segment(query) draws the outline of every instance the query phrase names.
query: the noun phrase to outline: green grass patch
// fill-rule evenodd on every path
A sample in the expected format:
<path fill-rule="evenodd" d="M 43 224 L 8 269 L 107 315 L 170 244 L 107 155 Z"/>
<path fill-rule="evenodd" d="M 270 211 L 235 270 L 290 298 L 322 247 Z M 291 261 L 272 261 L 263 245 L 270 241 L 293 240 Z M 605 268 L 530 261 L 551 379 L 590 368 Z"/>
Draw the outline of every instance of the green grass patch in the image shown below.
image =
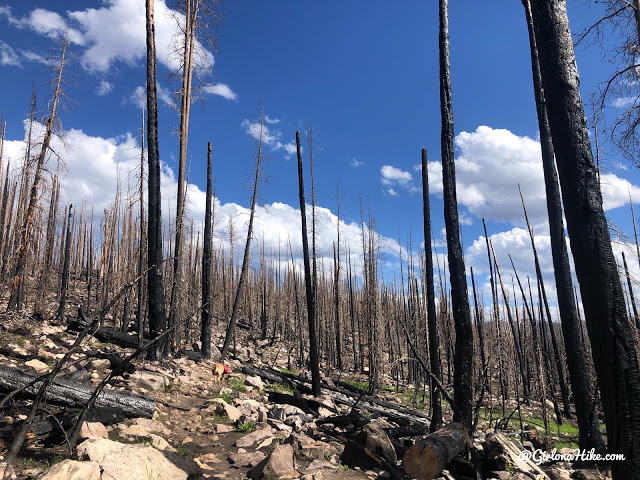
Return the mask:
<path fill-rule="evenodd" d="M 243 381 L 236 379 L 231 379 L 230 378 L 229 383 L 233 391 L 242 393 L 246 393 L 247 391 L 246 387 L 243 382 Z"/>
<path fill-rule="evenodd" d="M 176 450 L 178 454 L 182 457 L 191 458 L 193 457 L 193 452 L 185 445 L 181 443 L 177 446 Z"/>
<path fill-rule="evenodd" d="M 174 389 L 174 384 L 171 382 L 163 384 L 163 391 L 166 393 L 171 393 Z"/>
<path fill-rule="evenodd" d="M 22 347 L 24 347 L 26 345 L 27 341 L 24 337 L 22 337 L 18 339 L 18 344 Z"/>
<path fill-rule="evenodd" d="M 245 422 L 239 422 L 236 427 L 236 431 L 244 433 L 250 433 L 256 430 L 256 427 L 254 423 L 255 422 L 249 421 Z"/>
<path fill-rule="evenodd" d="M 575 442 L 558 442 L 554 444 L 554 449 L 555 447 L 558 451 L 559 450 L 564 448 L 575 449 L 579 448 L 577 443 Z"/>
<path fill-rule="evenodd" d="M 219 393 L 209 398 L 219 398 L 225 401 L 226 403 L 231 404 L 233 398 L 230 393 Z"/>
<path fill-rule="evenodd" d="M 369 382 L 367 381 L 344 380 L 343 380 L 344 383 L 352 386 L 357 388 L 361 390 L 367 391 L 369 388 Z"/>
<path fill-rule="evenodd" d="M 291 370 L 281 367 L 277 368 L 283 373 L 291 375 L 295 375 L 298 376 L 299 374 L 299 372 L 295 370 Z"/>
<path fill-rule="evenodd" d="M 276 382 L 277 383 L 272 383 L 270 389 L 275 392 L 293 394 L 293 389 L 290 385 Z"/>

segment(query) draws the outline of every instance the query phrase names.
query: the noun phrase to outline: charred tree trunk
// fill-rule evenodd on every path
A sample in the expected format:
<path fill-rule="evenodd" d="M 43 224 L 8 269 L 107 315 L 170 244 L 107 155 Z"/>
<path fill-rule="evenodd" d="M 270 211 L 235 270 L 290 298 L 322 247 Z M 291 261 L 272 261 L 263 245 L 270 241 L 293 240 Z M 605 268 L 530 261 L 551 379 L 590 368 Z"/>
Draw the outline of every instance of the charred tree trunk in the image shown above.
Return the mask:
<path fill-rule="evenodd" d="M 606 218 L 603 210 L 601 193 L 593 158 L 579 86 L 579 80 L 567 14 L 565 0 L 532 0 L 532 7 L 535 35 L 539 50 L 546 53 L 540 57 L 540 66 L 549 122 L 555 151 L 566 219 L 589 335 L 592 340 L 591 347 L 604 409 L 609 452 L 625 454 L 626 461 L 612 462 L 613 479 L 640 479 L 640 447 L 636 441 L 640 434 L 640 367 L 629 320 L 626 314 L 624 296 L 614 257 Z"/>
<path fill-rule="evenodd" d="M 309 362 L 312 376 L 312 391 L 314 396 L 320 396 L 320 379 L 316 324 L 315 311 L 315 298 L 313 290 L 313 279 L 311 273 L 311 268 L 309 258 L 309 251 L 307 231 L 306 212 L 304 189 L 303 167 L 302 162 L 300 140 L 300 132 L 296 131 L 296 138 L 298 166 L 299 195 L 301 214 L 303 251 L 303 257 L 305 273 L 305 283 L 308 317 L 310 352 Z"/>
<path fill-rule="evenodd" d="M 59 306 L 56 317 L 58 323 L 63 322 L 66 305 L 66 296 L 68 285 L 70 255 L 71 241 L 71 230 L 72 206 L 70 203 L 68 210 L 68 219 L 65 239 L 64 256 L 61 285 L 61 292 Z"/>
<path fill-rule="evenodd" d="M 201 347 L 203 359 L 211 359 L 211 273 L 212 233 L 212 165 L 211 144 L 209 141 L 207 153 L 207 185 L 205 209 L 205 219 L 202 270 L 202 301 L 201 324 Z"/>
<path fill-rule="evenodd" d="M 249 257 L 251 240 L 253 233 L 253 224 L 257 199 L 262 157 L 262 145 L 264 122 L 264 110 L 261 100 L 260 129 L 260 133 L 258 143 L 253 192 L 251 202 L 250 216 L 242 265 L 231 316 L 221 354 L 221 362 L 225 359 L 227 355 L 231 341 L 234 337 L 234 333 L 240 306 L 240 302 L 244 287 L 246 283 L 246 278 L 249 265 Z"/>
<path fill-rule="evenodd" d="M 581 330 L 574 294 L 570 263 L 565 238 L 562 209 L 562 201 L 555 162 L 553 146 L 540 70 L 540 64 L 530 4 L 529 0 L 523 0 L 529 36 L 534 90 L 541 141 L 542 157 L 550 231 L 551 246 L 558 302 L 569 375 L 579 429 L 579 447 L 586 450 L 593 448 L 599 453 L 603 453 L 606 447 L 595 408 L 595 403 L 589 379 L 584 347 L 580 334 Z"/>
<path fill-rule="evenodd" d="M 167 326 L 165 299 L 162 278 L 162 266 L 163 260 L 161 215 L 160 162 L 158 140 L 158 123 L 156 69 L 155 29 L 154 16 L 154 0 L 146 0 L 146 4 L 147 86 L 147 140 L 149 171 L 148 176 L 148 297 L 149 327 L 151 338 L 156 338 L 166 330 Z M 166 347 L 166 341 L 162 340 L 149 353 L 150 358 L 159 360 L 165 355 Z"/>
<path fill-rule="evenodd" d="M 431 243 L 431 232 L 430 209 L 428 178 L 428 171 L 427 150 L 423 147 L 421 160 L 422 174 L 423 204 L 424 234 L 425 250 L 425 266 L 427 305 L 427 325 L 429 337 L 428 345 L 429 351 L 430 367 L 433 374 L 440 379 L 442 374 L 441 371 L 435 298 L 435 292 L 433 270 L 433 263 Z M 442 415 L 442 407 L 439 391 L 433 382 L 431 382 L 431 397 L 432 419 L 429 431 L 434 432 L 440 428 L 443 424 Z"/>
<path fill-rule="evenodd" d="M 440 96 L 442 131 L 441 129 L 441 152 L 442 156 L 444 212 L 451 286 L 452 307 L 456 334 L 454 360 L 454 398 L 463 418 L 454 417 L 454 421 L 463 421 L 467 430 L 472 431 L 472 382 L 473 336 L 467 288 L 465 266 L 460 239 L 453 142 L 454 136 L 451 87 L 448 22 L 448 0 L 439 0 L 439 21 Z"/>

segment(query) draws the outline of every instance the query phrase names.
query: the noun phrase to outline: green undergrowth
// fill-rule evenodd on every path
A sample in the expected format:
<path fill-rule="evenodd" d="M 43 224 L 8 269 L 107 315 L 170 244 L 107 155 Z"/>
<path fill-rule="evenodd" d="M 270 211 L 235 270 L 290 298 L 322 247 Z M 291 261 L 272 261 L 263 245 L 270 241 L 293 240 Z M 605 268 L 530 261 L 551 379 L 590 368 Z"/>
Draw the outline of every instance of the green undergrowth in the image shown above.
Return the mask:
<path fill-rule="evenodd" d="M 275 392 L 293 394 L 293 389 L 290 385 L 276 382 L 271 384 L 270 389 Z"/>
<path fill-rule="evenodd" d="M 299 372 L 295 370 L 291 370 L 281 367 L 279 367 L 279 370 L 283 373 L 291 375 L 299 376 Z"/>

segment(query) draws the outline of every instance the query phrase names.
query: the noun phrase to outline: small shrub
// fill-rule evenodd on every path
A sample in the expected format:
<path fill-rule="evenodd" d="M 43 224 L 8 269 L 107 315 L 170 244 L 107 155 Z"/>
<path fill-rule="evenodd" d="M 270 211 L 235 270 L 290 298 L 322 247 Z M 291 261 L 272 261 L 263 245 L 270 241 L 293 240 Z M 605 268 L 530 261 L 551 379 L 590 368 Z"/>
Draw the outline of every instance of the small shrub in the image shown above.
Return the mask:
<path fill-rule="evenodd" d="M 244 433 L 250 433 L 256 430 L 256 427 L 254 423 L 255 422 L 249 421 L 245 422 L 239 422 L 236 427 L 236 431 Z"/>
<path fill-rule="evenodd" d="M 18 343 L 21 347 L 24 347 L 27 341 L 24 337 L 20 337 L 22 338 L 19 338 Z"/>
<path fill-rule="evenodd" d="M 219 398 L 225 401 L 226 403 L 231 404 L 231 403 L 233 400 L 233 398 L 230 393 L 219 393 L 215 395 L 210 398 Z"/>
<path fill-rule="evenodd" d="M 185 445 L 181 443 L 181 444 L 178 445 L 176 450 L 178 454 L 182 457 L 189 457 L 189 458 L 193 456 L 193 452 Z"/>
<path fill-rule="evenodd" d="M 171 382 L 163 384 L 163 391 L 166 393 L 171 393 L 174 389 L 174 384 Z"/>
<path fill-rule="evenodd" d="M 290 385 L 281 383 L 273 383 L 271 386 L 271 390 L 275 392 L 292 394 L 293 393 L 293 389 Z"/>

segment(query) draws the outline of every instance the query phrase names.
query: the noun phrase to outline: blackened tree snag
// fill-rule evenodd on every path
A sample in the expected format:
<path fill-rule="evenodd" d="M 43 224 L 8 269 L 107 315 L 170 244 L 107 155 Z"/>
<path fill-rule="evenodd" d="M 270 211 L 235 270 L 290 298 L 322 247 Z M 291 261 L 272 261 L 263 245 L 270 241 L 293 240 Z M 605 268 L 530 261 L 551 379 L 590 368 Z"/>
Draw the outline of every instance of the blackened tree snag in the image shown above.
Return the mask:
<path fill-rule="evenodd" d="M 630 324 L 626 314 L 624 295 L 613 252 L 606 218 L 602 206 L 602 198 L 593 158 L 579 86 L 579 78 L 564 0 L 533 0 L 531 4 L 537 45 L 545 54 L 539 58 L 548 116 L 562 192 L 564 210 L 580 289 L 605 416 L 609 452 L 625 454 L 626 461 L 612 462 L 613 479 L 640 479 L 640 413 L 640 368 Z"/>
<path fill-rule="evenodd" d="M 316 324 L 315 311 L 315 296 L 313 290 L 313 279 L 311 273 L 309 254 L 304 187 L 303 166 L 302 162 L 300 138 L 300 132 L 296 131 L 296 140 L 298 167 L 299 195 L 301 215 L 301 224 L 303 251 L 303 256 L 305 275 L 305 284 L 307 305 L 309 334 L 310 352 L 309 362 L 312 376 L 312 392 L 315 397 L 320 396 L 320 379 Z"/>
<path fill-rule="evenodd" d="M 550 237 L 558 304 L 563 334 L 569 377 L 575 405 L 579 431 L 579 447 L 587 450 L 594 448 L 601 454 L 606 448 L 595 409 L 585 356 L 584 346 L 580 334 L 580 322 L 575 302 L 569 258 L 565 240 L 561 196 L 554 156 L 553 146 L 540 70 L 539 58 L 529 0 L 523 0 L 526 16 L 529 35 L 534 90 L 540 135 L 550 233 Z"/>
<path fill-rule="evenodd" d="M 463 421 L 467 430 L 472 431 L 472 373 L 473 351 L 473 335 L 468 296 L 464 259 L 460 240 L 453 141 L 454 137 L 450 69 L 448 22 L 448 0 L 439 0 L 439 51 L 440 73 L 441 139 L 441 150 L 443 174 L 443 191 L 444 209 L 451 288 L 451 295 L 456 335 L 454 361 L 454 398 L 463 418 L 454 417 L 454 421 Z"/>
<path fill-rule="evenodd" d="M 72 205 L 70 204 L 68 208 L 68 218 L 65 239 L 64 256 L 61 283 L 61 290 L 59 306 L 56 317 L 58 323 L 63 322 L 65 312 L 68 283 L 69 273 L 70 254 L 71 244 L 71 231 Z"/>
<path fill-rule="evenodd" d="M 423 199 L 424 236 L 425 250 L 425 270 L 427 293 L 427 320 L 430 367 L 432 372 L 436 377 L 441 378 L 441 370 L 437 322 L 435 302 L 435 292 L 433 274 L 433 262 L 431 244 L 431 231 L 428 172 L 427 150 L 423 147 L 421 158 Z M 443 425 L 440 393 L 436 386 L 432 382 L 431 391 L 432 420 L 429 431 L 434 432 Z"/>
<path fill-rule="evenodd" d="M 33 223 L 40 184 L 42 180 L 42 173 L 46 157 L 49 151 L 51 139 L 54 134 L 55 124 L 58 119 L 57 115 L 58 107 L 62 92 L 62 77 L 66 59 L 67 37 L 65 36 L 61 43 L 61 51 L 60 62 L 56 72 L 55 86 L 51 106 L 51 111 L 47 120 L 45 132 L 40 152 L 36 158 L 36 168 L 33 183 L 30 190 L 29 201 L 24 221 L 16 263 L 7 310 L 15 310 L 22 308 L 25 267 L 33 233 Z"/>
<path fill-rule="evenodd" d="M 221 360 L 224 360 L 227 356 L 231 341 L 234 337 L 234 332 L 240 308 L 240 303 L 244 287 L 247 281 L 247 273 L 249 265 L 249 257 L 251 241 L 253 234 L 253 225 L 257 201 L 261 164 L 263 155 L 262 150 L 265 117 L 262 99 L 261 98 L 260 113 L 260 127 L 259 136 L 257 143 L 255 170 L 253 190 L 251 201 L 250 215 L 246 241 L 242 265 L 234 302 L 230 319 L 221 353 Z"/>
<path fill-rule="evenodd" d="M 163 260 L 161 218 L 160 162 L 158 140 L 158 123 L 156 69 L 155 29 L 154 16 L 154 0 L 146 0 L 146 24 L 147 68 L 146 86 L 147 94 L 147 140 L 149 171 L 148 176 L 148 296 L 149 328 L 152 339 L 157 337 L 165 331 L 167 324 L 165 300 L 162 278 L 162 266 Z M 166 348 L 166 341 L 156 343 L 156 347 L 149 351 L 149 356 L 154 359 L 161 359 L 164 355 Z"/>
<path fill-rule="evenodd" d="M 205 217 L 204 238 L 202 268 L 202 300 L 201 323 L 201 347 L 203 359 L 211 359 L 211 310 L 210 306 L 211 292 L 211 278 L 212 230 L 212 166 L 211 143 L 209 141 L 207 152 L 207 184 L 205 208 Z"/>

